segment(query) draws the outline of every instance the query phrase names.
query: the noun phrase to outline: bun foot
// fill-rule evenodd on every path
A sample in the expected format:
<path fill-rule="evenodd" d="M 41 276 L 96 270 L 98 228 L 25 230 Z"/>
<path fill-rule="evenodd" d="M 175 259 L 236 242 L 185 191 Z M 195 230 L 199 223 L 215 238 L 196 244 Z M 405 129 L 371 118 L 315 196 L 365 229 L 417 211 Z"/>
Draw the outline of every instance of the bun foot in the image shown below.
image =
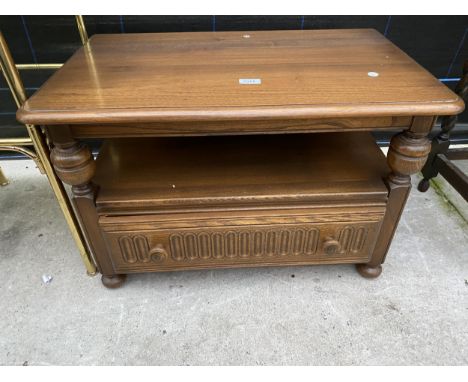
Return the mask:
<path fill-rule="evenodd" d="M 430 183 L 428 179 L 422 179 L 419 183 L 417 189 L 421 192 L 426 192 L 429 188 L 430 187 Z"/>
<path fill-rule="evenodd" d="M 373 267 L 366 264 L 357 264 L 356 267 L 357 270 L 360 275 L 365 278 L 376 278 L 381 274 L 382 270 L 382 266 L 380 265 Z"/>
<path fill-rule="evenodd" d="M 108 288 L 113 289 L 118 288 L 122 286 L 126 279 L 126 275 L 124 274 L 118 274 L 116 275 L 102 275 L 101 280 L 103 285 Z"/>

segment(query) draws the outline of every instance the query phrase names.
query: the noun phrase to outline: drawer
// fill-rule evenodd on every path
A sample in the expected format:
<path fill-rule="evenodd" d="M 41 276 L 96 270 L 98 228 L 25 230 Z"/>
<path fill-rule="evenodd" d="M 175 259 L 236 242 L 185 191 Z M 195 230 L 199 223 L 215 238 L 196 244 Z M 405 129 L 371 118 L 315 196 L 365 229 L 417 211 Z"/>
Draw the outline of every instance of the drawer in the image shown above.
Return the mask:
<path fill-rule="evenodd" d="M 209 268 L 220 268 L 252 266 L 349 263 L 358 263 L 367 262 L 371 256 L 385 211 L 385 207 L 379 207 L 300 210 L 258 212 L 254 211 L 236 212 L 188 214 L 127 216 L 102 216 L 99 221 L 113 265 L 116 273 L 145 272 Z"/>

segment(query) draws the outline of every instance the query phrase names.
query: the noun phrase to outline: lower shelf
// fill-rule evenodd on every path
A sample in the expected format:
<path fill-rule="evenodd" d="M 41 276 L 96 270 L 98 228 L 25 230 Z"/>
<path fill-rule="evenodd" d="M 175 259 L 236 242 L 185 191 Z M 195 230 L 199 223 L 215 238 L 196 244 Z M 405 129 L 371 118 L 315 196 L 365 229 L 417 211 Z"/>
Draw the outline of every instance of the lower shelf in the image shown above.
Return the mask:
<path fill-rule="evenodd" d="M 385 158 L 369 134 L 357 133 L 266 137 L 237 137 L 182 139 L 111 140 L 107 142 L 100 154 L 95 182 L 101 187 L 96 202 L 99 215 L 99 226 L 108 252 L 97 256 L 109 256 L 115 274 L 210 268 L 347 263 L 365 263 L 369 261 L 378 238 L 387 207 L 387 190 L 382 179 L 388 174 Z"/>

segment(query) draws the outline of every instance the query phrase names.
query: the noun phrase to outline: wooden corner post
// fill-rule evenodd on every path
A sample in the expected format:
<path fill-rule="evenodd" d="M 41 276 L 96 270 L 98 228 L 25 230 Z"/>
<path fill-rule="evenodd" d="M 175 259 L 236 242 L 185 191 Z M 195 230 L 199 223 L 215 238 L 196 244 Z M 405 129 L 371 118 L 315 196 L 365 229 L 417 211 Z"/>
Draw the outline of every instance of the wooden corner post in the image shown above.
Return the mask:
<path fill-rule="evenodd" d="M 367 264 L 357 264 L 357 270 L 363 277 L 372 278 L 378 277 L 382 271 L 382 266 L 389 248 L 411 188 L 411 180 L 410 175 L 414 174 L 420 171 L 424 165 L 428 157 L 431 147 L 430 142 L 427 136 L 430 132 L 435 121 L 435 117 L 414 117 L 409 129 L 399 133 L 392 137 L 387 156 L 387 162 L 390 168 L 390 172 L 385 181 L 389 192 L 388 197 L 388 207 L 382 224 L 381 231 L 372 256 L 370 260 Z"/>
<path fill-rule="evenodd" d="M 87 242 L 91 246 L 96 257 L 97 264 L 105 285 L 109 287 L 117 287 L 123 282 L 124 276 L 114 275 L 112 263 L 107 253 L 107 249 L 99 228 L 98 219 L 95 202 L 98 187 L 92 182 L 95 172 L 96 167 L 94 159 L 90 150 L 85 144 L 74 139 L 71 134 L 68 126 L 50 126 L 48 131 L 54 146 L 51 152 L 51 161 L 54 167 L 56 173 L 62 182 L 72 186 L 73 202 L 79 218 L 82 224 Z"/>

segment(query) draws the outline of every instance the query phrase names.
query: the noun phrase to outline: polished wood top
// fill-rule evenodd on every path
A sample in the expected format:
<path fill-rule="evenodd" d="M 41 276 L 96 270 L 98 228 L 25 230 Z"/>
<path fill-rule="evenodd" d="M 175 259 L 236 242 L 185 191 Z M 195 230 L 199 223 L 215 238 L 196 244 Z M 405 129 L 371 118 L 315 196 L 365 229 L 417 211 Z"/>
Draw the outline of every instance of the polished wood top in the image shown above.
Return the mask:
<path fill-rule="evenodd" d="M 97 170 L 93 181 L 100 186 L 96 204 L 102 213 L 144 210 L 163 211 L 170 209 L 206 209 L 235 207 L 266 208 L 273 206 L 308 206 L 315 204 L 372 202 L 383 204 L 387 201 L 388 191 L 382 179 L 389 173 L 384 154 L 379 149 L 370 133 L 318 133 L 314 134 L 268 135 L 220 137 L 150 138 L 140 139 L 107 139 L 100 151 L 97 161 Z M 329 154 L 333 147 L 333 155 Z"/>
<path fill-rule="evenodd" d="M 17 115 L 20 122 L 38 124 L 65 124 L 227 120 L 258 119 L 288 119 L 385 116 L 448 115 L 463 111 L 463 102 L 451 91 L 378 32 L 371 29 L 351 29 L 345 30 L 267 31 L 128 34 L 96 35 L 91 38 L 89 45 L 81 48 L 26 102 Z"/>

